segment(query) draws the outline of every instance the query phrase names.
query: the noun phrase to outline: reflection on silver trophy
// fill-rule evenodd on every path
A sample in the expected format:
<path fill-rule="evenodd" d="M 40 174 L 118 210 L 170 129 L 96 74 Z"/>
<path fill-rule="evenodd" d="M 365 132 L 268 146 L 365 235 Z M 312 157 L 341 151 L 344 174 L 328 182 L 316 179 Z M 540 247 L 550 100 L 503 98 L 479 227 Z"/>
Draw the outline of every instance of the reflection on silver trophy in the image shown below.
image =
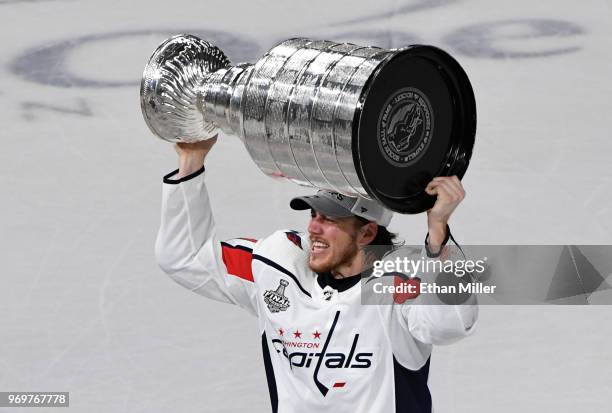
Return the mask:
<path fill-rule="evenodd" d="M 145 120 L 154 134 L 169 142 L 192 142 L 212 138 L 220 130 L 240 137 L 253 160 L 265 174 L 290 180 L 301 185 L 333 190 L 348 195 L 376 199 L 391 210 L 404 213 L 418 213 L 430 208 L 435 200 L 424 192 L 425 185 L 435 176 L 463 175 L 467 168 L 473 147 L 476 127 L 476 111 L 473 91 L 467 76 L 459 64 L 447 53 L 435 47 L 418 45 L 393 50 L 301 38 L 287 40 L 274 47 L 255 63 L 232 66 L 222 50 L 206 41 L 190 35 L 180 35 L 168 39 L 158 47 L 145 68 L 141 88 L 141 106 Z"/>

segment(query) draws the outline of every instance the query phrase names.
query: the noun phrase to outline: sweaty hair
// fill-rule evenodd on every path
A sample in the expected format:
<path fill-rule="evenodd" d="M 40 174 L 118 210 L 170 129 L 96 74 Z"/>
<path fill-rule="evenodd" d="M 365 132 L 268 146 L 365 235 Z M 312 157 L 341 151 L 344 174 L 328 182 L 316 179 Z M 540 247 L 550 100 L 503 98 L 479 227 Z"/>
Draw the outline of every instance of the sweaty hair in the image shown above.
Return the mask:
<path fill-rule="evenodd" d="M 397 240 L 398 234 L 389 232 L 386 227 L 378 225 L 377 229 L 377 233 L 375 237 L 364 249 L 367 257 L 366 260 L 370 266 L 373 261 L 382 259 L 385 255 L 399 246 L 403 245 L 403 242 Z M 361 227 L 362 226 L 367 224 L 372 221 L 355 215 Z"/>
<path fill-rule="evenodd" d="M 383 226 L 378 225 L 376 237 L 370 243 L 370 245 L 381 246 L 398 246 L 403 244 L 397 241 L 398 234 L 389 232 L 387 228 Z M 370 221 L 364 218 L 357 216 L 355 216 L 361 224 L 361 226 L 368 224 Z"/>

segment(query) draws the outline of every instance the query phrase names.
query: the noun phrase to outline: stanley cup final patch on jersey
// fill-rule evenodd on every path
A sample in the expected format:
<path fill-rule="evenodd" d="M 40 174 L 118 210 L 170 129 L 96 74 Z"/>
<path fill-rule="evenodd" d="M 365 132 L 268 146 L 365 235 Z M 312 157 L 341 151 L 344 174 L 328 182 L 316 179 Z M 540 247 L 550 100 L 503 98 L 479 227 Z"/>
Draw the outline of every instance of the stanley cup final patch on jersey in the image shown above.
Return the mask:
<path fill-rule="evenodd" d="M 289 308 L 290 304 L 289 300 L 284 294 L 285 289 L 290 283 L 282 278 L 278 287 L 274 290 L 266 290 L 263 295 L 264 301 L 267 305 L 269 309 L 272 313 L 277 313 L 281 311 L 285 311 Z"/>

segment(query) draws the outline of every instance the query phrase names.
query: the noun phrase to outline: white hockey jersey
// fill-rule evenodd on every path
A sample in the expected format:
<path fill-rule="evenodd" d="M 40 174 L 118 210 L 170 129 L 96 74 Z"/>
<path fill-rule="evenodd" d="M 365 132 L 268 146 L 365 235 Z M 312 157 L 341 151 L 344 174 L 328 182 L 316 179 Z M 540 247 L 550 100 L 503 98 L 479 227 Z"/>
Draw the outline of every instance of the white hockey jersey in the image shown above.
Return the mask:
<path fill-rule="evenodd" d="M 273 412 L 362 413 L 389 412 L 431 412 L 432 404 L 427 382 L 432 345 L 451 343 L 471 333 L 477 318 L 477 305 L 448 306 L 444 305 L 361 305 L 360 282 L 342 292 L 320 287 L 316 275 L 308 267 L 308 237 L 294 231 L 278 231 L 259 241 L 244 238 L 221 241 L 217 238 L 202 170 L 180 180 L 171 180 L 177 170 L 164 177 L 161 225 L 156 243 L 156 254 L 160 267 L 176 282 L 197 294 L 223 302 L 236 304 L 257 317 L 259 326 L 266 373 Z"/>

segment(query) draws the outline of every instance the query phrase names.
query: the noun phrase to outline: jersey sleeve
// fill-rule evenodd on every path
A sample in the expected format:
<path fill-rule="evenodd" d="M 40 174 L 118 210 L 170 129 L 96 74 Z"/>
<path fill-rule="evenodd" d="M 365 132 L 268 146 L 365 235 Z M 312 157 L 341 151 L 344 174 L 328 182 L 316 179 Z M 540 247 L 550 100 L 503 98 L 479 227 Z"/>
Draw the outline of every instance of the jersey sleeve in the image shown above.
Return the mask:
<path fill-rule="evenodd" d="M 256 240 L 243 238 L 222 241 L 218 240 L 208 195 L 204 181 L 204 167 L 193 174 L 181 179 L 171 179 L 179 171 L 174 171 L 163 178 L 161 222 L 155 246 L 156 259 L 162 270 L 172 279 L 180 285 L 200 295 L 219 301 L 238 305 L 254 315 L 257 314 L 255 288 L 252 270 L 252 253 Z"/>
<path fill-rule="evenodd" d="M 470 335 L 474 330 L 478 316 L 478 308 L 476 296 L 472 294 L 459 305 L 452 305 L 443 303 L 436 294 L 420 294 L 413 304 L 402 308 L 402 312 L 408 323 L 410 333 L 421 342 L 436 344 L 450 344 Z M 421 255 L 426 256 L 429 261 L 436 260 L 448 263 L 466 259 L 462 249 L 451 235 L 449 227 L 447 230 L 447 237 L 444 244 L 439 253 L 433 254 L 429 249 L 427 238 Z M 423 282 L 436 283 L 437 271 L 424 273 Z M 471 278 L 471 274 L 465 274 L 464 277 Z"/>
<path fill-rule="evenodd" d="M 436 293 L 421 293 L 415 299 L 395 301 L 393 305 L 392 316 L 395 320 L 391 333 L 394 352 L 400 361 L 414 359 L 414 355 L 406 353 L 415 352 L 411 341 L 415 340 L 426 345 L 441 345 L 450 344 L 470 335 L 474 331 L 478 316 L 478 307 L 476 297 L 472 294 L 458 305 L 447 304 L 441 301 Z M 450 241 L 445 239 L 445 244 L 438 254 L 433 254 L 429 249 L 426 242 L 425 246 L 418 257 L 413 255 L 412 259 L 428 261 L 440 260 L 446 264 L 451 261 L 466 260 L 461 248 L 450 235 Z M 438 273 L 433 271 L 419 273 L 420 282 L 434 283 L 437 279 Z M 424 268 L 441 268 L 432 265 Z M 470 277 L 469 273 L 463 276 Z M 412 345 L 407 345 L 408 341 Z"/>

